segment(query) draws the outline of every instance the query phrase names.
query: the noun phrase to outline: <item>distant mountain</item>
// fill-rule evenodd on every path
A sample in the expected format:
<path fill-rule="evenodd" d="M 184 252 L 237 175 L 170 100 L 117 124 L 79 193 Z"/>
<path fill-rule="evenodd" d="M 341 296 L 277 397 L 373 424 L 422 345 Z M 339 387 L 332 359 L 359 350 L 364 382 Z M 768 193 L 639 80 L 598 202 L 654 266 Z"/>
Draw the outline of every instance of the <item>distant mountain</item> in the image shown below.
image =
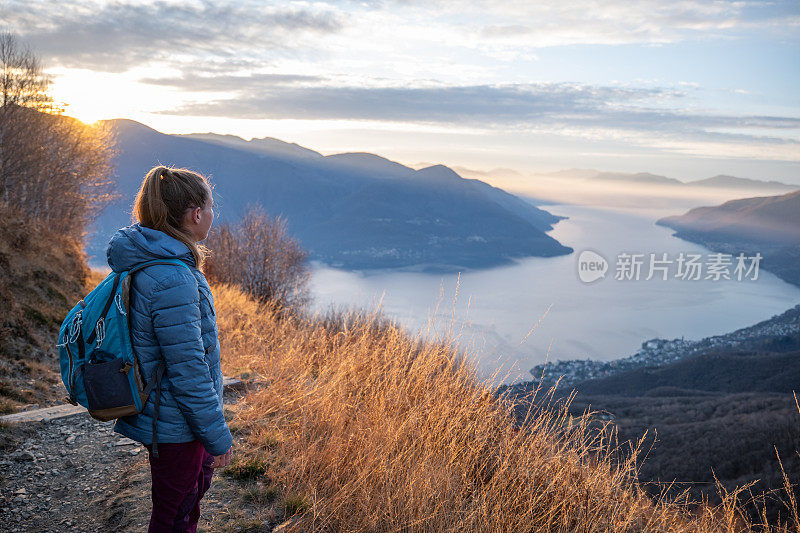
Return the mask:
<path fill-rule="evenodd" d="M 620 182 L 643 184 L 654 184 L 684 186 L 704 188 L 719 188 L 748 190 L 759 192 L 788 192 L 800 189 L 800 185 L 792 185 L 772 180 L 767 181 L 743 178 L 727 175 L 719 175 L 708 178 L 686 182 L 681 180 L 660 175 L 645 172 L 635 173 L 613 172 L 602 172 L 591 169 L 569 169 L 542 174 L 544 176 L 569 179 Z"/>
<path fill-rule="evenodd" d="M 238 136 L 230 135 L 223 135 L 212 133 L 199 134 L 198 132 L 191 134 L 179 134 L 178 136 L 191 138 L 249 151 L 259 154 L 266 155 L 297 157 L 322 157 L 322 154 L 294 143 L 288 143 L 284 141 L 270 137 L 256 138 L 247 141 Z"/>
<path fill-rule="evenodd" d="M 508 168 L 496 168 L 486 171 L 468 168 L 461 166 L 454 166 L 451 168 L 460 175 L 467 177 L 507 177 L 520 178 L 524 179 L 524 175 L 516 170 Z M 423 164 L 421 163 L 414 167 L 419 168 L 426 166 L 431 166 L 431 164 Z"/>
<path fill-rule="evenodd" d="M 462 177 L 469 179 L 486 180 L 505 185 L 509 189 L 516 187 L 523 189 L 526 183 L 530 178 L 512 169 L 502 168 L 497 168 L 487 171 L 471 169 L 461 166 L 455 166 L 453 167 L 448 167 Z M 537 206 L 543 206 L 564 203 L 560 201 L 547 200 L 539 197 L 533 197 L 528 194 L 522 194 L 519 198 L 525 202 Z M 421 169 L 425 167 L 437 165 L 418 163 L 413 168 Z"/>
<path fill-rule="evenodd" d="M 551 172 L 542 173 L 539 175 L 550 177 L 572 179 L 590 179 L 596 177 L 600 172 L 593 169 L 582 169 L 575 168 L 571 169 L 568 169 Z"/>
<path fill-rule="evenodd" d="M 146 171 L 156 164 L 183 166 L 212 176 L 218 222 L 237 221 L 250 203 L 260 202 L 272 216 L 283 215 L 288 221 L 290 230 L 311 253 L 311 259 L 344 269 L 409 268 L 442 272 L 507 264 L 516 258 L 535 256 L 549 257 L 573 252 L 546 234 L 562 217 L 554 216 L 502 190 L 478 180 L 465 179 L 441 164 L 416 170 L 373 154 L 354 153 L 323 156 L 311 150 L 270 138 L 250 141 L 219 135 L 166 135 L 132 120 L 109 120 L 116 133 L 118 154 L 116 160 L 120 200 L 99 216 L 86 247 L 93 262 L 103 262 L 107 241 L 116 229 L 131 222 L 130 205 Z"/>
<path fill-rule="evenodd" d="M 703 234 L 707 239 L 734 242 L 740 241 L 749 242 L 762 242 L 774 244 L 800 244 L 800 190 L 783 195 L 775 196 L 747 198 L 728 201 L 719 206 L 694 208 L 683 215 L 666 217 L 658 220 L 657 224 L 667 226 L 682 232 Z"/>
<path fill-rule="evenodd" d="M 773 189 L 777 192 L 786 192 L 800 189 L 799 185 L 791 185 L 776 181 L 764 181 L 738 177 L 727 175 L 718 175 L 713 177 L 689 182 L 685 185 L 696 187 L 712 187 L 751 190 L 764 190 Z"/>
<path fill-rule="evenodd" d="M 594 181 L 616 181 L 632 183 L 645 184 L 674 185 L 684 185 L 684 182 L 676 179 L 649 173 L 639 173 L 631 174 L 615 172 L 600 172 L 590 179 Z"/>
<path fill-rule="evenodd" d="M 662 218 L 655 223 L 677 230 L 674 236 L 693 242 L 699 243 L 715 251 L 733 253 L 745 252 L 750 255 L 758 251 L 764 258 L 760 266 L 787 281 L 800 285 L 800 190 L 785 195 L 748 198 L 728 201 L 719 206 L 694 208 L 683 215 Z"/>

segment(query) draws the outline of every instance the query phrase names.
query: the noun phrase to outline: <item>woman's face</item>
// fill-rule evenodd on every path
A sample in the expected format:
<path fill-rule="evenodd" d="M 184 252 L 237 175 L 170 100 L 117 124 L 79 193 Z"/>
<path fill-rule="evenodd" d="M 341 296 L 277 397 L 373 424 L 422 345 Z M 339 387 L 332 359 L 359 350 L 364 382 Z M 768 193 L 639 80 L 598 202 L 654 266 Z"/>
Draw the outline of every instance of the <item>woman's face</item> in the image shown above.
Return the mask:
<path fill-rule="evenodd" d="M 199 240 L 203 240 L 207 237 L 214 219 L 213 202 L 213 197 L 211 192 L 209 189 L 208 194 L 208 200 L 202 211 L 203 216 L 202 219 L 204 223 L 201 225 L 203 230 L 203 237 Z"/>
<path fill-rule="evenodd" d="M 198 207 L 189 209 L 185 215 L 184 226 L 193 236 L 197 242 L 201 241 L 207 238 L 209 232 L 214 218 L 213 205 L 213 196 L 210 189 L 207 189 L 208 193 L 208 200 L 203 208 Z"/>

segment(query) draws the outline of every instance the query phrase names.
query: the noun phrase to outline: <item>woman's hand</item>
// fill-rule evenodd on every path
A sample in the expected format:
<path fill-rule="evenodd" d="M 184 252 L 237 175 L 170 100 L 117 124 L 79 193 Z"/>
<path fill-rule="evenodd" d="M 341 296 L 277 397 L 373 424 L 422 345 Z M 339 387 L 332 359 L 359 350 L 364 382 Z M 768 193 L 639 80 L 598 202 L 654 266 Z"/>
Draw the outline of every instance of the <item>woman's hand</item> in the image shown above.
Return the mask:
<path fill-rule="evenodd" d="M 225 454 L 217 456 L 213 456 L 214 460 L 211 468 L 217 468 L 224 467 L 229 465 L 231 460 L 233 445 Z"/>

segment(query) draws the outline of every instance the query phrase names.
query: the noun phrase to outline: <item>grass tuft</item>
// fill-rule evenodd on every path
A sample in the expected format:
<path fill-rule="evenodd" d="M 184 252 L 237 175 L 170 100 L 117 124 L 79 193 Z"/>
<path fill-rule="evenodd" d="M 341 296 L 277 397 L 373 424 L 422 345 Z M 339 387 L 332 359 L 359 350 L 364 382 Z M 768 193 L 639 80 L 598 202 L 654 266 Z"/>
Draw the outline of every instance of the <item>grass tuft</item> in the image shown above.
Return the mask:
<path fill-rule="evenodd" d="M 239 480 L 254 480 L 265 476 L 269 466 L 267 462 L 259 457 L 243 456 L 237 456 L 230 465 L 222 470 L 223 475 Z"/>

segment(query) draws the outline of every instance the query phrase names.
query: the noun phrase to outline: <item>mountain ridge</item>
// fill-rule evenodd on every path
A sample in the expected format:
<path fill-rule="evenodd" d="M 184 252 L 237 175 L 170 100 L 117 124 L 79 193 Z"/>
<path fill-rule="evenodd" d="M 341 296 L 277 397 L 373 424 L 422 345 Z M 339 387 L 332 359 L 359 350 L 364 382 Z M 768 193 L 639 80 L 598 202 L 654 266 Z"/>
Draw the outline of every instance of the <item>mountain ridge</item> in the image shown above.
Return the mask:
<path fill-rule="evenodd" d="M 692 209 L 683 214 L 661 218 L 655 223 L 675 230 L 674 236 L 692 242 L 699 243 L 714 251 L 736 255 L 743 253 L 749 256 L 760 254 L 762 258 L 760 267 L 773 273 L 788 282 L 800 286 L 800 190 L 782 195 L 754 197 L 732 200 L 716 206 L 705 206 Z"/>
<path fill-rule="evenodd" d="M 361 152 L 316 156 L 272 142 L 268 148 L 255 150 L 251 141 L 164 134 L 137 122 L 126 119 L 107 122 L 116 132 L 118 181 L 122 199 L 99 216 L 86 247 L 92 258 L 102 261 L 109 236 L 119 227 L 131 223 L 129 204 L 148 169 L 158 164 L 187 167 L 212 177 L 220 221 L 236 221 L 254 200 L 261 203 L 270 215 L 286 217 L 290 230 L 311 253 L 310 258 L 331 266 L 352 269 L 411 268 L 441 272 L 502 265 L 521 257 L 563 255 L 574 251 L 546 234 L 562 218 L 549 213 L 524 200 L 478 180 L 468 180 L 441 164 L 416 170 L 375 154 Z"/>
<path fill-rule="evenodd" d="M 800 185 L 786 183 L 774 180 L 761 180 L 721 174 L 706 178 L 686 181 L 648 172 L 629 173 L 623 172 L 601 171 L 590 169 L 584 169 L 572 168 L 553 172 L 539 173 L 538 175 L 569 180 L 582 181 L 595 181 L 620 182 L 640 184 L 655 184 L 680 187 L 719 188 L 764 191 L 788 192 L 800 189 Z"/>

